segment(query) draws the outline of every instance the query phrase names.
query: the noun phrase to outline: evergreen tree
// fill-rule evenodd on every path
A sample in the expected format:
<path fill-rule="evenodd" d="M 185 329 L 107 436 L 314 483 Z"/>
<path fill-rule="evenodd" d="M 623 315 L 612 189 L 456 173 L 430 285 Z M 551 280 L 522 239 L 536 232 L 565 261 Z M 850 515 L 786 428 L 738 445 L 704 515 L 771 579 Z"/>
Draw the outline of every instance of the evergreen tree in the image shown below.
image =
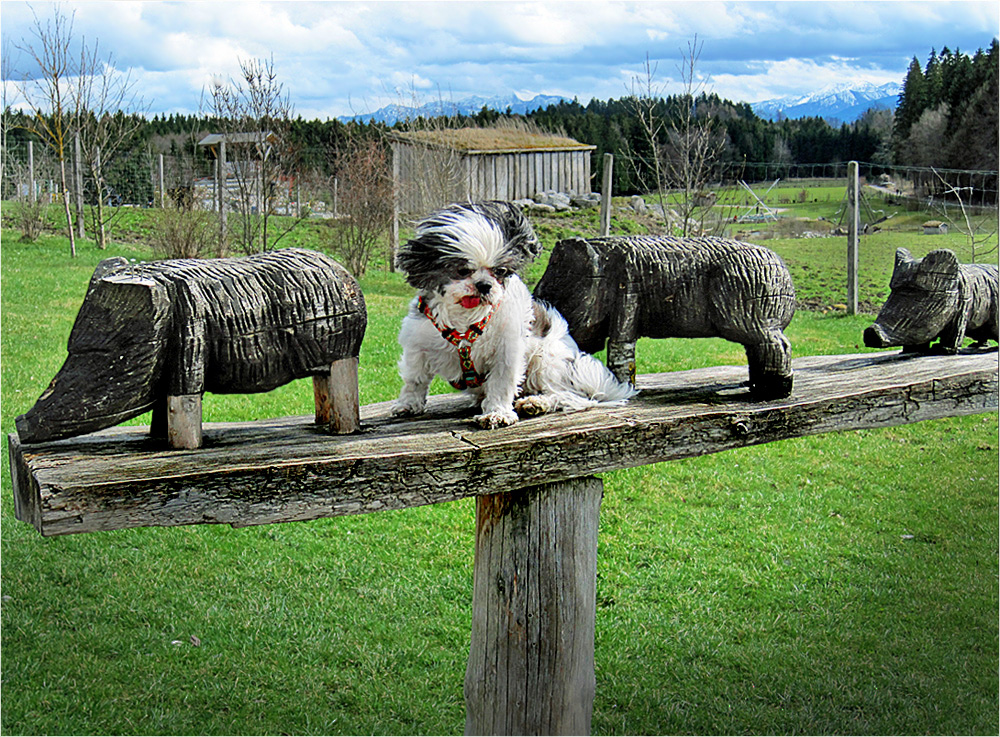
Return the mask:
<path fill-rule="evenodd" d="M 911 61 L 900 95 L 896 110 L 894 125 L 894 139 L 897 149 L 909 134 L 911 126 L 917 121 L 928 105 L 928 96 L 926 80 L 918 60 L 915 56 Z"/>

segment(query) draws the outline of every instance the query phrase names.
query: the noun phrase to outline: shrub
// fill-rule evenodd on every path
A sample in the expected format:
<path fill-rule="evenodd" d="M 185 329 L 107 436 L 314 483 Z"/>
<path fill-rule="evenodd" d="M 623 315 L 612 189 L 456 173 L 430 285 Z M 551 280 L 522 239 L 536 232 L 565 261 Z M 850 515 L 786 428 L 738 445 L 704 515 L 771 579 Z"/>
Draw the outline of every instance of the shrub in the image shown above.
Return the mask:
<path fill-rule="evenodd" d="M 343 217 L 333 228 L 333 247 L 349 271 L 357 277 L 363 276 L 371 259 L 390 230 L 393 216 L 393 199 L 392 178 L 388 156 L 385 147 L 374 141 L 363 141 L 352 144 L 340 160 L 339 173 L 340 191 L 339 210 Z"/>
<path fill-rule="evenodd" d="M 224 255 L 225 247 L 219 241 L 218 221 L 213 213 L 202 210 L 179 207 L 171 203 L 167 208 L 155 211 L 152 238 L 152 246 L 156 255 L 161 258 L 201 258 L 213 255 Z"/>
<path fill-rule="evenodd" d="M 45 206 L 40 199 L 31 200 L 26 197 L 19 197 L 16 204 L 15 217 L 16 227 L 22 232 L 21 240 L 27 242 L 34 242 L 40 234 L 44 225 Z"/>

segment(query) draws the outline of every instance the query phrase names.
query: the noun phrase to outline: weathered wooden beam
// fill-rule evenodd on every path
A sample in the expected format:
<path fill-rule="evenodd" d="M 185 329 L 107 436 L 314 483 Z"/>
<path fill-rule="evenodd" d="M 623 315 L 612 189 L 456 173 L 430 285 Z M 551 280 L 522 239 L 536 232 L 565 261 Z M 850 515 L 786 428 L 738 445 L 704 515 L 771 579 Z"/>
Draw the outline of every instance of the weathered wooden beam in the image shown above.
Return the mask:
<path fill-rule="evenodd" d="M 409 507 L 577 478 L 618 469 L 819 433 L 897 425 L 944 417 L 992 411 L 997 408 L 997 351 L 945 356 L 890 353 L 806 357 L 795 360 L 796 390 L 785 399 L 753 402 L 745 389 L 746 367 L 733 366 L 639 376 L 640 395 L 623 407 L 592 409 L 582 413 L 546 415 L 497 430 L 476 430 L 460 395 L 433 397 L 423 417 L 403 420 L 391 417 L 391 402 L 361 408 L 362 432 L 331 437 L 308 416 L 243 423 L 206 423 L 203 448 L 191 451 L 170 450 L 162 439 L 150 438 L 142 427 L 121 427 L 60 441 L 23 446 L 15 433 L 8 437 L 18 518 L 31 523 L 45 536 L 145 526 L 222 523 L 238 526 L 294 521 Z"/>

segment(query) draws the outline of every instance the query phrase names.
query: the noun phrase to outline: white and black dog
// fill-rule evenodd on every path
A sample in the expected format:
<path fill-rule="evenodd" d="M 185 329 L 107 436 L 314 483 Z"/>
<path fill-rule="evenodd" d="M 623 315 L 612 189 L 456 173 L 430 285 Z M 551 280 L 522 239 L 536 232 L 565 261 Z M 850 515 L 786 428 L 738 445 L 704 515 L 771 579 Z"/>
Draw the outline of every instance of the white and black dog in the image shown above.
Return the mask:
<path fill-rule="evenodd" d="M 621 404 L 636 393 L 628 383 L 620 383 L 597 359 L 579 350 L 569 333 L 564 318 L 553 308 L 534 299 L 516 272 L 538 255 L 542 248 L 529 222 L 517 207 L 504 201 L 453 205 L 433 213 L 417 224 L 415 237 L 400 248 L 396 263 L 418 293 L 403 321 L 398 339 L 404 350 L 398 367 L 404 384 L 393 411 L 397 416 L 423 413 L 429 387 L 435 374 L 473 396 L 482 411 L 474 420 L 485 429 L 517 423 L 518 414 L 529 416 L 555 411 L 579 410 L 599 404 Z"/>

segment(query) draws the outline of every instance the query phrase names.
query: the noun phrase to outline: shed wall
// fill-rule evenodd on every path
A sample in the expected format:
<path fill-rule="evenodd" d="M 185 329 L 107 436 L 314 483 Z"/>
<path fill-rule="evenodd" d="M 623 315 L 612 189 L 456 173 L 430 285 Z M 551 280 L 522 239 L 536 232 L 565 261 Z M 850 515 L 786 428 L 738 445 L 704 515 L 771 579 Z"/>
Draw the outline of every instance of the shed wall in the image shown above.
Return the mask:
<path fill-rule="evenodd" d="M 394 141 L 393 148 L 398 173 L 397 192 L 400 212 L 421 215 L 437 207 L 457 201 L 510 200 L 529 198 L 537 192 L 553 190 L 570 194 L 590 193 L 591 189 L 591 149 L 563 151 L 530 151 L 469 154 L 445 150 L 436 150 Z"/>

